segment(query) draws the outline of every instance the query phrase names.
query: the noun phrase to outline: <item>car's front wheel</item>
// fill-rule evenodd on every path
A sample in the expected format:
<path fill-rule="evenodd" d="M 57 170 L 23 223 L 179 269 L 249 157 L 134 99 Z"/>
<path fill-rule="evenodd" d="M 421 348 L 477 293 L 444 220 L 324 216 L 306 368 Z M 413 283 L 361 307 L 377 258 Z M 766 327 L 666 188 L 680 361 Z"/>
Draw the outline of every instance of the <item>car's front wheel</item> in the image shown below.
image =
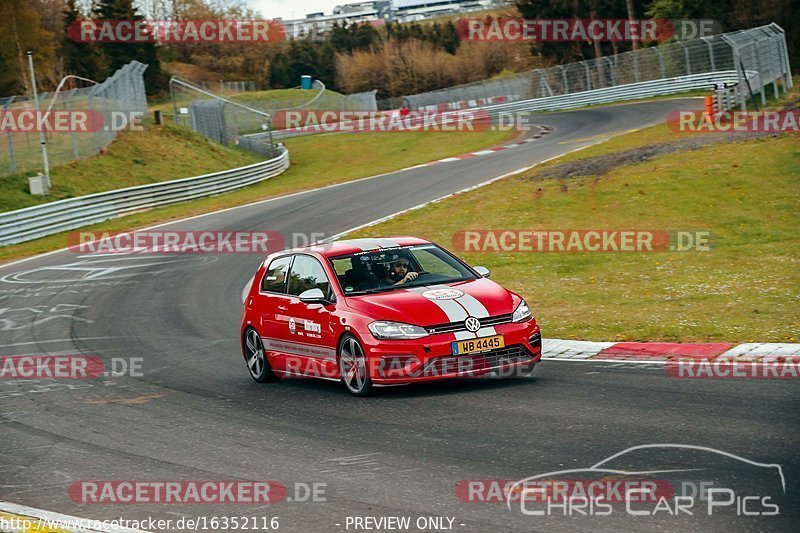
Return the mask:
<path fill-rule="evenodd" d="M 248 328 L 244 337 L 244 350 L 245 358 L 251 378 L 256 382 L 263 383 L 277 380 L 273 372 L 266 357 L 266 353 L 263 342 L 257 331 L 252 328 Z"/>
<path fill-rule="evenodd" d="M 358 340 L 353 335 L 345 335 L 339 343 L 338 356 L 339 370 L 342 381 L 349 392 L 356 396 L 367 396 L 371 393 L 373 385 L 372 381 L 369 376 L 368 363 L 363 349 Z"/>

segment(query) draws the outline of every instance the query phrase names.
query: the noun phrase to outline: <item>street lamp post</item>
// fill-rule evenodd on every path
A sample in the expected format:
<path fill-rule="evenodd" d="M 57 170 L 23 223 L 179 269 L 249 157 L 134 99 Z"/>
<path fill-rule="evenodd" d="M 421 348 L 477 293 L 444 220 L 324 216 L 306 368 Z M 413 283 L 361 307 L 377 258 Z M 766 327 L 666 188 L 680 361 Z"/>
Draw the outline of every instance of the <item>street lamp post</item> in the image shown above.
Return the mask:
<path fill-rule="evenodd" d="M 50 180 L 48 155 L 47 151 L 46 136 L 44 128 L 39 128 L 40 143 L 42 148 L 42 152 L 44 167 L 45 177 L 47 184 L 47 188 L 49 189 L 51 185 Z M 38 119 L 39 109 L 37 86 L 31 50 L 27 52 L 31 79 L 31 83 L 34 102 L 34 108 Z M 39 122 L 43 123 L 44 121 Z"/>

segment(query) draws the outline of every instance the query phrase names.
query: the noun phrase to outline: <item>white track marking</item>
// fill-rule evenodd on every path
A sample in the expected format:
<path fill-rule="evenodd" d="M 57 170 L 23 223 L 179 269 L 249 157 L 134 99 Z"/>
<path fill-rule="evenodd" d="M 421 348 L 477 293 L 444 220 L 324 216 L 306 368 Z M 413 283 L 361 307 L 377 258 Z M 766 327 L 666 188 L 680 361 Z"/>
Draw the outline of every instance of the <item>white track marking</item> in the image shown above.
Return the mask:
<path fill-rule="evenodd" d="M 0 345 L 0 348 L 20 346 L 27 345 L 35 345 L 47 343 L 76 342 L 74 341 L 78 340 L 82 341 L 87 340 L 106 340 L 115 339 L 119 337 L 84 337 L 86 338 L 75 339 L 69 338 L 38 341 L 28 342 L 24 342 L 8 344 Z"/>
<path fill-rule="evenodd" d="M 18 516 L 22 518 L 33 518 L 34 526 L 38 525 L 38 520 L 41 519 L 43 525 L 46 520 L 66 525 L 77 524 L 83 524 L 88 525 L 94 522 L 103 522 L 98 520 L 81 518 L 73 516 L 60 514 L 48 511 L 7 502 L 0 501 L 0 513 L 5 513 Z M 101 528 L 73 527 L 67 527 L 57 528 L 77 533 L 92 532 L 117 533 L 148 533 L 140 530 L 116 526 L 106 526 Z M 23 529 L 11 530 L 15 533 L 22 533 Z M 41 531 L 49 530 L 43 527 Z"/>
<path fill-rule="evenodd" d="M 339 239 L 348 234 L 392 219 L 396 217 L 441 201 L 456 195 L 466 193 L 491 184 L 495 182 L 527 171 L 538 166 L 572 153 L 588 148 L 597 143 L 593 143 L 588 145 L 571 150 L 536 163 L 487 180 L 461 190 L 443 196 L 435 199 L 397 212 L 349 229 L 341 232 L 325 239 L 323 242 L 331 242 Z"/>

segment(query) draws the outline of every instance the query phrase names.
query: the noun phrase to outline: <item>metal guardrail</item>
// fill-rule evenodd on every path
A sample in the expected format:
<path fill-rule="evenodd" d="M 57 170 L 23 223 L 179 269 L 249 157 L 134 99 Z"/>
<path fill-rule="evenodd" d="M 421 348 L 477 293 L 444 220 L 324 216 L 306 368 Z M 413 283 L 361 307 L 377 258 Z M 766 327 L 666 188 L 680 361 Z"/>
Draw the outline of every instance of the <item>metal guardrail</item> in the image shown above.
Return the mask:
<path fill-rule="evenodd" d="M 503 113 L 537 112 L 567 109 L 638 99 L 675 94 L 700 89 L 709 89 L 715 85 L 736 84 L 739 78 L 737 71 L 712 72 L 616 86 L 569 94 L 482 106 L 461 111 L 477 110 L 486 111 L 491 117 Z M 327 132 L 325 131 L 275 130 L 271 132 L 272 139 L 277 140 L 306 135 L 310 135 Z M 266 134 L 261 133 L 244 136 L 255 139 L 265 138 Z M 748 72 L 747 79 L 757 78 L 757 72 Z"/>
<path fill-rule="evenodd" d="M 289 151 L 279 144 L 280 154 L 273 159 L 239 168 L 198 176 L 116 190 L 62 200 L 0 214 L 0 246 L 19 243 L 104 221 L 151 208 L 227 192 L 277 176 L 290 167 Z"/>
<path fill-rule="evenodd" d="M 485 106 L 480 108 L 491 115 L 503 112 L 533 112 L 566 109 L 638 99 L 675 94 L 700 89 L 708 90 L 715 85 L 736 84 L 738 79 L 736 71 L 724 71 L 677 77 L 617 86 L 570 94 Z M 755 73 L 749 73 L 748 77 L 757 75 Z"/>
<path fill-rule="evenodd" d="M 586 92 L 591 90 L 698 74 L 733 70 L 757 72 L 760 82 L 747 89 L 743 75 L 739 76 L 740 93 L 760 93 L 762 106 L 766 101 L 765 88 L 772 81 L 781 79 L 784 90 L 792 87 L 791 75 L 785 31 L 775 23 L 769 25 L 684 41 L 641 47 L 635 50 L 589 60 L 554 66 L 403 97 L 405 107 L 412 109 L 425 109 L 429 107 L 502 97 L 510 101 L 520 101 Z M 746 111 L 746 99 L 739 95 L 742 111 Z M 778 95 L 778 85 L 773 85 L 774 96 Z"/>
<path fill-rule="evenodd" d="M 765 26 L 682 42 L 644 48 L 609 57 L 541 69 L 504 78 L 489 80 L 405 97 L 405 107 L 410 109 L 445 108 L 454 110 L 479 109 L 495 115 L 501 113 L 551 111 L 680 93 L 698 89 L 718 90 L 717 98 L 727 110 L 738 104 L 744 112 L 749 98 L 755 103 L 756 94 L 760 96 L 762 105 L 766 103 L 766 88 L 771 84 L 774 96 L 778 97 L 779 85 L 786 91 L 792 87 L 791 73 L 784 29 L 774 23 Z M 273 140 L 325 132 L 321 131 L 277 131 L 272 132 Z M 485 105 L 476 103 L 501 97 L 507 102 Z M 262 138 L 265 134 L 257 133 L 247 137 Z"/>

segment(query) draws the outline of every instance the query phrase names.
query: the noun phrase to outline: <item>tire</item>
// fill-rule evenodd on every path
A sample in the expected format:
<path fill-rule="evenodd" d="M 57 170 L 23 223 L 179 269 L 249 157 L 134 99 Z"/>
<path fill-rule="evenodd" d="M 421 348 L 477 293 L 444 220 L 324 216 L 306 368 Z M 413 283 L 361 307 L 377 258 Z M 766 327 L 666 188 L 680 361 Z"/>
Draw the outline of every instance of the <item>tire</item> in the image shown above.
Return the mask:
<path fill-rule="evenodd" d="M 346 335 L 341 339 L 337 353 L 338 365 L 342 383 L 349 392 L 355 396 L 362 397 L 368 396 L 372 393 L 373 383 L 369 376 L 367 360 L 362 347 L 354 335 Z"/>
<path fill-rule="evenodd" d="M 243 349 L 248 370 L 250 375 L 253 380 L 259 383 L 273 382 L 277 379 L 270 366 L 267 360 L 263 342 L 257 331 L 253 327 L 246 329 L 243 341 Z"/>

